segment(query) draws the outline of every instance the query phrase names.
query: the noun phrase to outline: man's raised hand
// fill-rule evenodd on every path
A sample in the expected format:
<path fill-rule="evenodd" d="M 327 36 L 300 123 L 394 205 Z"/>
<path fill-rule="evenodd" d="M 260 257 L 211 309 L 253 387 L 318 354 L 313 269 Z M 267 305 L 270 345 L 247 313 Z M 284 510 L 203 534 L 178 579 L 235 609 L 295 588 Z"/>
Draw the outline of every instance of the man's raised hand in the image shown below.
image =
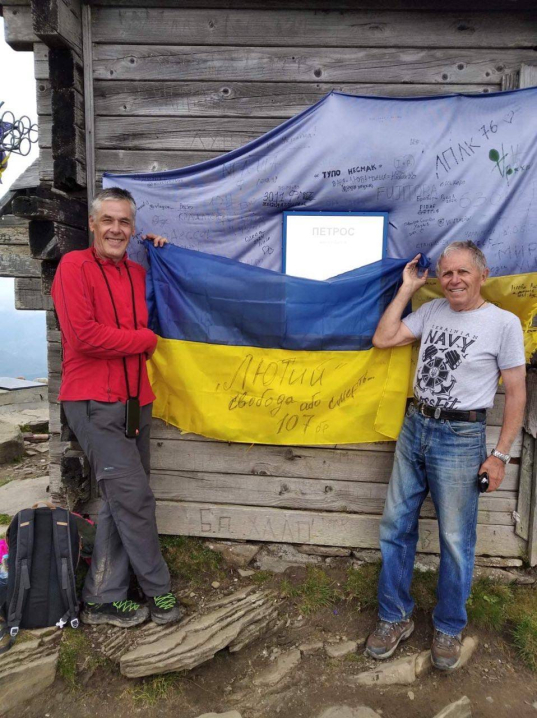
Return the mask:
<path fill-rule="evenodd" d="M 165 237 L 157 235 L 152 233 L 147 233 L 149 234 L 144 235 L 142 239 L 153 242 L 154 247 L 163 247 L 169 241 Z"/>
<path fill-rule="evenodd" d="M 403 286 L 411 291 L 413 294 L 421 288 L 426 282 L 428 275 L 428 269 L 425 269 L 420 275 L 418 267 L 418 262 L 421 254 L 417 254 L 412 261 L 407 264 L 403 271 Z"/>

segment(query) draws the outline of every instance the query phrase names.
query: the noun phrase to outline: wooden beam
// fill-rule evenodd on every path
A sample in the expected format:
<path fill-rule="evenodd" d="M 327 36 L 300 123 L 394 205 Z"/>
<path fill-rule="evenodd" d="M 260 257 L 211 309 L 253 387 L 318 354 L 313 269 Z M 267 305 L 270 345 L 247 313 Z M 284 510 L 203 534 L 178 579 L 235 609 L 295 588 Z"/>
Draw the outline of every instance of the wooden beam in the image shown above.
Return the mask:
<path fill-rule="evenodd" d="M 455 14 L 451 12 L 419 13 L 380 12 L 376 11 L 321 12 L 286 10 L 234 10 L 170 8 L 150 8 L 138 9 L 110 7 L 95 7 L 93 13 L 93 34 L 95 43 L 141 44 L 277 46 L 396 47 L 445 47 L 474 48 L 495 47 L 514 48 L 535 46 L 535 10 L 526 14 L 498 13 Z"/>
<path fill-rule="evenodd" d="M 29 227 L 28 236 L 30 249 L 32 256 L 39 260 L 58 261 L 63 254 L 70 251 L 84 249 L 89 246 L 89 240 L 87 230 L 77 228 L 51 221 L 31 221 Z"/>
<path fill-rule="evenodd" d="M 95 192 L 96 177 L 95 168 L 95 114 L 93 84 L 93 57 L 92 24 L 91 9 L 89 5 L 85 4 L 83 8 L 82 17 L 82 31 L 84 66 L 84 88 L 85 110 L 85 135 L 86 157 L 86 182 L 88 207 L 92 204 Z"/>
<path fill-rule="evenodd" d="M 52 90 L 51 97 L 52 132 L 51 143 L 52 149 L 54 186 L 67 191 L 77 191 L 86 185 L 85 168 L 85 139 L 83 128 L 77 126 L 81 119 L 76 107 L 82 104 L 77 96 L 83 92 L 83 74 L 78 58 L 72 50 L 53 48 L 48 52 L 50 80 Z"/>
<path fill-rule="evenodd" d="M 380 516 L 289 510 L 280 509 L 163 501 L 157 501 L 156 515 L 159 534 L 189 535 L 223 539 L 263 541 L 366 548 L 378 548 Z M 515 535 L 511 526 L 479 524 L 477 530 L 476 554 L 511 557 L 524 556 L 525 542 Z M 432 519 L 420 520 L 418 551 L 428 553 L 439 553 L 439 546 L 437 524 Z"/>
<path fill-rule="evenodd" d="M 278 477 L 247 476 L 235 474 L 190 473 L 185 471 L 163 472 L 153 471 L 151 478 L 152 489 L 157 499 L 162 500 L 241 505 L 351 513 L 382 514 L 387 492 L 387 484 L 362 481 L 338 481 L 330 478 L 320 479 L 294 479 Z M 513 526 L 513 512 L 516 507 L 516 493 L 503 491 L 480 497 L 478 522 Z M 424 503 L 421 514 L 421 518 L 436 518 L 433 501 L 429 498 Z"/>
<path fill-rule="evenodd" d="M 49 310 L 53 308 L 52 301 L 50 296 L 43 296 L 41 289 L 41 278 L 15 278 L 15 308 L 19 310 Z"/>
<path fill-rule="evenodd" d="M 113 82 L 95 81 L 95 116 L 119 116 L 216 117 L 271 117 L 287 119 L 310 107 L 333 90 L 359 95 L 377 95 L 403 97 L 446 94 L 446 92 L 461 93 L 487 93 L 499 89 L 499 85 L 389 84 L 320 83 L 198 82 L 179 82 L 123 81 Z"/>
<path fill-rule="evenodd" d="M 34 32 L 48 47 L 66 47 L 76 52 L 81 58 L 82 52 L 81 9 L 81 0 L 32 0 L 32 15 Z"/>
<path fill-rule="evenodd" d="M 243 475 L 245 482 L 252 476 L 301 479 L 344 481 L 355 483 L 363 482 L 387 484 L 391 473 L 393 462 L 393 442 L 387 447 L 382 444 L 361 445 L 361 449 L 349 448 L 348 444 L 337 448 L 313 447 L 294 447 L 263 445 L 245 445 L 206 440 L 194 435 L 168 440 L 163 439 L 164 425 L 159 420 L 152 420 L 151 467 L 154 473 L 170 472 L 180 467 L 181 472 L 192 474 L 214 474 L 218 476 L 228 474 Z M 506 470 L 506 475 L 500 491 L 517 491 L 519 467 L 511 463 Z"/>
<path fill-rule="evenodd" d="M 18 6 L 4 6 L 3 11 L 5 42 L 13 49 L 19 51 L 31 51 L 33 47 L 34 42 L 38 42 L 38 38 L 34 34 L 30 7 L 22 5 Z"/>
<path fill-rule="evenodd" d="M 394 11 L 438 10 L 438 0 L 329 0 L 308 0 L 308 10 L 316 10 L 325 11 L 329 9 L 335 11 L 355 10 Z M 231 5 L 233 9 L 274 10 L 284 9 L 291 10 L 304 10 L 304 0 L 232 0 L 188 0 L 188 8 L 229 9 Z M 534 10 L 534 0 L 450 0 L 449 7 L 450 11 L 465 13 L 479 11 L 489 12 L 507 10 L 511 12 Z M 145 9 L 152 7 L 161 7 L 178 8 L 178 0 L 114 0 L 113 4 L 117 7 L 141 7 Z M 110 5 L 110 0 L 87 0 L 90 6 L 106 6 Z M 13 3 L 18 0 L 8 0 Z"/>
<path fill-rule="evenodd" d="M 245 47 L 153 45 L 113 45 L 95 45 L 93 61 L 94 79 L 114 81 L 126 80 L 197 81 L 278 81 L 283 78 L 288 82 L 345 82 L 382 83 L 497 84 L 502 81 L 502 75 L 533 59 L 534 49 L 468 49 L 463 52 L 459 49 L 414 48 L 404 49 L 390 47 L 382 48 L 298 47 Z"/>
<path fill-rule="evenodd" d="M 518 536 L 526 540 L 529 538 L 529 531 L 533 490 L 533 473 L 535 458 L 535 439 L 524 431 L 523 437 L 520 470 L 520 474 L 517 507 L 517 520 L 515 530 Z"/>
<path fill-rule="evenodd" d="M 85 229 L 87 225 L 87 208 L 85 203 L 41 187 L 32 191 L 33 195 L 16 197 L 13 203 L 13 215 L 33 220 L 47 220 Z"/>
<path fill-rule="evenodd" d="M 29 237 L 29 225 L 28 221 L 12 215 L 0 215 L 0 245 L 28 245 Z"/>
<path fill-rule="evenodd" d="M 40 269 L 40 262 L 32 257 L 28 245 L 8 245 L 4 244 L 1 248 L 0 253 L 0 277 L 37 277 L 41 276 Z"/>

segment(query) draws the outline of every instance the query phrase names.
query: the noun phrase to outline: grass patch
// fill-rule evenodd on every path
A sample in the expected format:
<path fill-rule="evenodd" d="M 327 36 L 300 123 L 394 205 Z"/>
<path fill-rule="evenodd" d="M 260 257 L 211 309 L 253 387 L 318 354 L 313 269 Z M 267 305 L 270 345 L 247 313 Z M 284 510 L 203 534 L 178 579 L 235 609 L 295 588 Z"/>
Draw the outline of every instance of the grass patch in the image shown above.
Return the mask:
<path fill-rule="evenodd" d="M 537 614 L 523 616 L 515 625 L 513 629 L 513 640 L 524 663 L 533 671 L 537 671 Z"/>
<path fill-rule="evenodd" d="M 5 525 L 10 523 L 12 518 L 10 515 L 4 513 L 0 513 L 0 523 L 1 525 Z M 4 482 L 7 483 L 7 482 L 8 481 Z"/>
<path fill-rule="evenodd" d="M 475 581 L 467 606 L 469 621 L 475 625 L 481 627 L 501 631 L 504 627 L 509 615 L 509 605 L 513 600 L 513 591 L 509 586 L 497 584 L 488 579 L 483 578 Z"/>
<path fill-rule="evenodd" d="M 258 585 L 262 585 L 271 579 L 273 576 L 272 572 L 264 570 L 262 570 L 254 573 L 249 579 L 254 583 Z"/>
<path fill-rule="evenodd" d="M 145 678 L 136 686 L 131 689 L 131 694 L 133 702 L 141 707 L 150 707 L 170 697 L 174 694 L 181 692 L 181 688 L 179 684 L 179 675 L 175 673 L 169 673 Z"/>
<path fill-rule="evenodd" d="M 411 587 L 411 593 L 415 602 L 416 608 L 427 611 L 431 611 L 437 603 L 436 593 L 436 587 L 438 579 L 438 573 L 435 571 L 423 571 L 414 571 Z"/>
<path fill-rule="evenodd" d="M 327 574 L 324 570 L 314 567 L 308 567 L 304 582 L 298 585 L 293 585 L 285 578 L 280 585 L 280 590 L 283 596 L 293 599 L 297 605 L 302 614 L 307 615 L 314 613 L 322 608 L 331 607 L 341 596 L 337 589 L 337 584 Z"/>
<path fill-rule="evenodd" d="M 75 630 L 71 629 L 64 629 L 61 639 L 58 662 L 58 672 L 72 691 L 78 687 L 78 675 L 81 670 L 94 670 L 98 667 L 103 667 L 111 665 L 105 657 L 93 650 L 90 640 L 86 633 L 80 628 Z"/>
<path fill-rule="evenodd" d="M 347 579 L 344 588 L 344 594 L 347 599 L 355 600 L 358 605 L 358 610 L 373 608 L 377 606 L 377 587 L 380 570 L 380 563 L 365 564 L 357 568 L 350 568 L 347 573 Z"/>
<path fill-rule="evenodd" d="M 209 549 L 203 541 L 195 537 L 177 536 L 161 536 L 160 541 L 163 556 L 168 565 L 171 575 L 192 583 L 201 583 L 208 575 L 221 577 L 223 574 L 221 570 L 222 556 L 216 552 Z"/>

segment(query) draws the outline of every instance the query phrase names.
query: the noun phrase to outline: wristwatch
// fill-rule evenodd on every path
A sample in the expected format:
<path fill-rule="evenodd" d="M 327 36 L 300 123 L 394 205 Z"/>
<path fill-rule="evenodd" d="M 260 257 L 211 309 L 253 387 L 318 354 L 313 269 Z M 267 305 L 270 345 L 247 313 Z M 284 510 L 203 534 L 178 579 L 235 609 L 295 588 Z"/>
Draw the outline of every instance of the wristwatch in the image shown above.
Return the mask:
<path fill-rule="evenodd" d="M 511 458 L 510 454 L 503 453 L 494 448 L 493 450 L 492 448 L 490 455 L 495 457 L 499 459 L 506 465 L 510 462 Z"/>

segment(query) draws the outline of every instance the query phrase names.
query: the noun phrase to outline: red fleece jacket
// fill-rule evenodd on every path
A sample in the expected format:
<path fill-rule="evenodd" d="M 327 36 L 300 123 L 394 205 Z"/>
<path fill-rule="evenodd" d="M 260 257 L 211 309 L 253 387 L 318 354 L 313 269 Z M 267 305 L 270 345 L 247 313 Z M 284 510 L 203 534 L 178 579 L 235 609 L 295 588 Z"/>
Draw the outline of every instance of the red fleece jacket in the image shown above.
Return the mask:
<path fill-rule="evenodd" d="M 59 396 L 60 401 L 93 400 L 106 402 L 127 401 L 127 390 L 123 362 L 125 356 L 131 396 L 135 395 L 138 387 L 139 366 L 141 368 L 140 405 L 146 405 L 154 400 L 146 369 L 147 353 L 151 353 L 157 343 L 157 336 L 147 327 L 148 313 L 145 296 L 145 270 L 140 265 L 125 258 L 116 264 L 110 260 L 99 260 L 93 248 L 70 252 L 63 257 L 58 267 L 51 291 L 61 330 L 63 343 L 62 381 Z M 118 330 L 109 293 L 99 265 L 103 268 L 111 289 L 120 324 Z M 127 272 L 127 263 L 133 283 L 137 322 L 135 330 L 131 286 Z"/>

